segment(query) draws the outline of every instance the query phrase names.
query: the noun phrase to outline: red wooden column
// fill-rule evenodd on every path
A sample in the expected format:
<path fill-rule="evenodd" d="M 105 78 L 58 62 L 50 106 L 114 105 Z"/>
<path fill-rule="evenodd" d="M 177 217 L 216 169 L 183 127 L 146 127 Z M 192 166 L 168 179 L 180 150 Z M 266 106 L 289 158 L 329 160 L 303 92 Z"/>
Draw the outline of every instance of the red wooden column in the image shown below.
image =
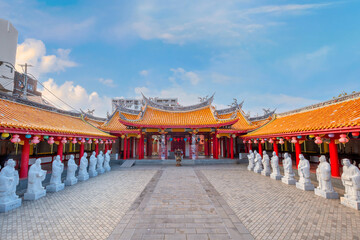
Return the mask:
<path fill-rule="evenodd" d="M 95 142 L 95 151 L 96 155 L 94 156 L 98 156 L 99 152 L 99 143 L 96 144 Z"/>
<path fill-rule="evenodd" d="M 249 150 L 252 150 L 252 143 L 249 143 Z"/>
<path fill-rule="evenodd" d="M 278 146 L 276 142 L 276 140 L 274 140 L 273 146 L 274 152 L 275 150 L 277 157 L 279 155 Z"/>
<path fill-rule="evenodd" d="M 205 156 L 208 156 L 208 140 L 206 137 L 204 140 L 204 152 Z"/>
<path fill-rule="evenodd" d="M 234 138 L 230 137 L 230 150 L 231 154 L 230 158 L 233 159 L 234 159 L 234 152 L 233 139 Z"/>
<path fill-rule="evenodd" d="M 140 147 L 141 159 L 145 158 L 144 157 L 144 136 L 142 133 L 140 140 Z"/>
<path fill-rule="evenodd" d="M 21 158 L 20 171 L 19 177 L 22 178 L 26 178 L 28 175 L 29 156 L 30 147 L 29 140 L 30 139 L 24 139 L 24 145 L 23 145 Z"/>
<path fill-rule="evenodd" d="M 118 148 L 119 146 L 118 155 L 118 159 L 121 159 L 121 149 L 122 141 L 123 141 L 121 137 L 119 137 L 119 144 Z"/>
<path fill-rule="evenodd" d="M 123 152 L 123 159 L 126 160 L 127 158 L 127 141 L 128 143 L 126 136 L 125 137 L 123 140 L 124 141 Z"/>
<path fill-rule="evenodd" d="M 217 133 L 217 130 L 215 133 L 215 159 L 218 159 L 219 157 L 219 153 L 218 138 L 216 137 Z"/>
<path fill-rule="evenodd" d="M 104 153 L 105 155 L 108 149 L 108 144 L 105 144 Z"/>
<path fill-rule="evenodd" d="M 259 140 L 258 147 L 259 153 L 262 157 L 263 156 L 262 145 L 260 141 Z"/>
<path fill-rule="evenodd" d="M 296 160 L 296 167 L 298 167 L 299 161 L 299 156 L 301 153 L 301 147 L 299 142 L 298 140 L 295 144 L 295 148 Z"/>
<path fill-rule="evenodd" d="M 330 159 L 331 171 L 331 175 L 334 177 L 340 177 L 340 166 L 339 162 L 338 153 L 337 144 L 336 146 L 335 141 L 332 137 L 330 140 L 329 147 Z"/>
<path fill-rule="evenodd" d="M 226 138 L 227 144 L 227 158 L 229 158 L 231 157 L 230 154 L 231 156 L 230 151 L 230 141 L 232 141 L 228 138 Z"/>
<path fill-rule="evenodd" d="M 80 165 L 80 161 L 82 157 L 84 154 L 84 144 L 86 143 L 80 143 L 80 154 L 79 163 Z"/>
<path fill-rule="evenodd" d="M 63 150 L 64 144 L 60 142 L 62 141 L 60 139 L 58 147 L 57 154 L 57 155 L 61 156 L 60 157 L 61 162 L 63 159 Z"/>

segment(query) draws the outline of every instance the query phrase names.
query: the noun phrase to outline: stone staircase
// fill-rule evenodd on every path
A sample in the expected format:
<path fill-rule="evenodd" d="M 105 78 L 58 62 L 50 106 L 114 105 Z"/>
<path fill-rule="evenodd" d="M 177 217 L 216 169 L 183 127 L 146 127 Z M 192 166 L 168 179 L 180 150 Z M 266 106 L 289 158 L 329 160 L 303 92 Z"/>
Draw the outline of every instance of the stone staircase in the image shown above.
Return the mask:
<path fill-rule="evenodd" d="M 124 168 L 128 168 L 132 167 L 135 163 L 135 160 L 125 160 L 125 161 L 120 167 Z"/>

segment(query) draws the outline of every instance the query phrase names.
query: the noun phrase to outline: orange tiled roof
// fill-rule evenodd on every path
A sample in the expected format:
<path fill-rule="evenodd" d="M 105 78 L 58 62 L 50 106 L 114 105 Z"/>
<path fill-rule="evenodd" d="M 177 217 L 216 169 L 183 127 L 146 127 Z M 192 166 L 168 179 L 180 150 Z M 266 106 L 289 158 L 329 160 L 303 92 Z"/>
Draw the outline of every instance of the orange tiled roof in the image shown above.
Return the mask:
<path fill-rule="evenodd" d="M 160 128 L 171 127 L 175 128 L 180 127 L 187 127 L 189 128 L 194 127 L 198 128 L 200 127 L 204 127 L 222 125 L 230 125 L 237 121 L 236 119 L 224 120 L 216 120 L 212 111 L 211 106 L 207 106 L 199 109 L 187 111 L 168 111 L 155 108 L 148 106 L 147 107 L 144 114 L 141 118 L 131 121 L 131 119 L 127 120 L 121 119 L 120 121 L 124 124 L 131 126 L 148 127 L 156 127 Z"/>
<path fill-rule="evenodd" d="M 104 130 L 104 131 L 113 132 L 127 132 L 128 130 L 125 125 L 121 124 L 119 120 L 120 120 L 119 113 L 117 110 L 112 117 L 108 122 L 103 124 L 100 128 Z M 130 131 L 134 131 L 133 129 Z M 127 114 L 130 115 L 132 114 Z M 135 116 L 137 115 L 132 115 Z"/>
<path fill-rule="evenodd" d="M 81 118 L 54 112 L 14 102 L 8 100 L 0 99 L 0 129 L 6 129 L 7 131 L 36 133 L 42 132 L 50 134 L 53 133 L 59 134 L 74 135 L 100 137 L 114 137 L 106 133 L 105 133 L 85 122 Z"/>
<path fill-rule="evenodd" d="M 311 106 L 299 112 L 295 112 L 288 114 L 281 114 L 277 116 L 273 120 L 256 130 L 246 135 L 250 137 L 257 136 L 266 136 L 308 132 L 319 132 L 329 130 L 340 131 L 346 129 L 355 128 L 360 129 L 360 95 L 355 98 L 349 99 L 339 102 L 334 101 L 316 106 Z"/>

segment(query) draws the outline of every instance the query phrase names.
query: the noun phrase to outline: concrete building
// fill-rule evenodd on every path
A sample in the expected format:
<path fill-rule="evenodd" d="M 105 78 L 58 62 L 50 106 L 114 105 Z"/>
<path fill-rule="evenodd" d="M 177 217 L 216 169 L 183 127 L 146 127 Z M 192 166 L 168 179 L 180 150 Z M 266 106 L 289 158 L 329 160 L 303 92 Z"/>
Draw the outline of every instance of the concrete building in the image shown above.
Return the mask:
<path fill-rule="evenodd" d="M 0 19 L 0 91 L 4 93 L 4 92 L 11 95 L 13 91 L 14 83 L 13 78 L 14 80 L 15 69 L 14 69 L 16 54 L 17 45 L 18 37 L 18 32 L 10 22 L 4 19 Z"/>
<path fill-rule="evenodd" d="M 129 109 L 136 110 L 140 110 L 142 105 L 143 105 L 143 99 L 127 98 L 113 98 L 112 101 L 112 112 L 114 112 L 118 106 L 116 105 L 125 107 Z M 153 98 L 149 98 L 156 103 L 166 106 L 171 106 L 171 107 L 179 105 L 178 104 L 178 98 L 160 98 L 157 97 Z"/>

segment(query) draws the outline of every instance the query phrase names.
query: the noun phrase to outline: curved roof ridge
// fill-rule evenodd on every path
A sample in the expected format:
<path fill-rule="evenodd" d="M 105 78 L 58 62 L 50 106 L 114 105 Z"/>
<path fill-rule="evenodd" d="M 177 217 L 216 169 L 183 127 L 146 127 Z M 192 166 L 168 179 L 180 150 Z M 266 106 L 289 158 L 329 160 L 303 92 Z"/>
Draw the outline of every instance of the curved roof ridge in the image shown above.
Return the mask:
<path fill-rule="evenodd" d="M 145 103 L 153 108 L 164 111 L 173 112 L 188 112 L 193 111 L 204 108 L 205 107 L 210 106 L 213 101 L 213 100 L 215 93 L 209 98 L 204 101 L 200 103 L 188 106 L 165 106 L 152 101 L 146 97 L 143 93 L 141 93 L 145 101 Z"/>

